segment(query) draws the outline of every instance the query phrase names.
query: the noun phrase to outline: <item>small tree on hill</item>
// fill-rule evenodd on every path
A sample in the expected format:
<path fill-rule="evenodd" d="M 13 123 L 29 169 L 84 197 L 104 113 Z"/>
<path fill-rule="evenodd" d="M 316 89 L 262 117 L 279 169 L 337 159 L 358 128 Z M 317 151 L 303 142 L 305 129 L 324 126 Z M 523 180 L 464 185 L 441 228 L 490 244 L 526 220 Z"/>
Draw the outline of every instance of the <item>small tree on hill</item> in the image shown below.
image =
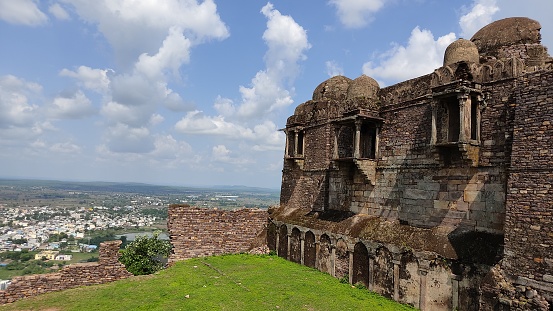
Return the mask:
<path fill-rule="evenodd" d="M 119 261 L 124 264 L 127 270 L 135 275 L 145 275 L 154 273 L 164 268 L 166 260 L 170 253 L 171 249 L 171 245 L 169 241 L 161 240 L 158 239 L 158 233 L 154 233 L 153 237 L 143 236 L 138 236 L 134 241 L 129 243 L 121 252 L 121 255 Z"/>

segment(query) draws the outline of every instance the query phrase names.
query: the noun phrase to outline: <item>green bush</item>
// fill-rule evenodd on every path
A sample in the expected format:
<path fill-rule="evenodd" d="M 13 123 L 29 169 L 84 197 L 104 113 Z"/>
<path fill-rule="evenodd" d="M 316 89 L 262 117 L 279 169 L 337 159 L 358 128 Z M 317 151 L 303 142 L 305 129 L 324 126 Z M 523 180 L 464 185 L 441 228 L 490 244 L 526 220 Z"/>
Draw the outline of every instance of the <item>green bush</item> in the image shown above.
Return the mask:
<path fill-rule="evenodd" d="M 151 274 L 163 269 L 171 250 L 171 245 L 169 241 L 159 240 L 156 232 L 152 237 L 142 236 L 138 236 L 135 241 L 130 243 L 121 251 L 120 262 L 124 264 L 127 270 L 135 275 L 140 275 Z"/>

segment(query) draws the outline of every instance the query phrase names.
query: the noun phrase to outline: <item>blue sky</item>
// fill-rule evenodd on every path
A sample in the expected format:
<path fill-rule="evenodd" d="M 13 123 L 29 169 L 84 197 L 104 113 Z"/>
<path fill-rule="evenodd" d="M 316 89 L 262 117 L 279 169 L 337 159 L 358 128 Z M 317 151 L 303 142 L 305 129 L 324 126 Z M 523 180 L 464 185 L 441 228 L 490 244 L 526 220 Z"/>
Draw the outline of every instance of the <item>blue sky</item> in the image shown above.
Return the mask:
<path fill-rule="evenodd" d="M 96 181 L 126 181 L 178 185 L 243 185 L 276 188 L 280 186 L 285 137 L 280 130 L 297 105 L 310 99 L 315 86 L 337 73 L 353 78 L 366 74 L 376 79 L 382 87 L 431 72 L 442 65 L 444 48 L 458 37 L 469 38 L 479 29 L 492 21 L 511 16 L 525 16 L 538 20 L 542 26 L 542 44 L 553 49 L 553 0 L 472 0 L 468 1 L 410 0 L 251 1 L 179 0 L 150 1 L 118 0 L 0 0 L 0 173 L 1 177 Z"/>

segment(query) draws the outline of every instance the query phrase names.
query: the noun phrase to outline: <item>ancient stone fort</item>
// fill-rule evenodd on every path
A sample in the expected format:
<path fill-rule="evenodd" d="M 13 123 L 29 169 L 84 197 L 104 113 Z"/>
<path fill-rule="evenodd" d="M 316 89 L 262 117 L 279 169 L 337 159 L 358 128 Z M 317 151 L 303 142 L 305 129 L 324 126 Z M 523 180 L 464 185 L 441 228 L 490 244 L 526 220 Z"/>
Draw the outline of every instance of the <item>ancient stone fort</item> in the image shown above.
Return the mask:
<path fill-rule="evenodd" d="M 267 238 L 269 248 L 277 251 L 278 255 L 339 277 L 348 276 L 351 283 L 363 283 L 370 289 L 393 299 L 426 310 L 553 310 L 553 60 L 541 43 L 539 22 L 526 18 L 508 18 L 491 23 L 480 30 L 469 40 L 458 39 L 445 50 L 443 66 L 426 75 L 383 88 L 373 79 L 364 75 L 352 80 L 343 76 L 336 76 L 325 81 L 315 88 L 312 99 L 300 104 L 288 119 L 284 130 L 287 138 L 283 169 L 280 207 L 270 211 Z"/>
<path fill-rule="evenodd" d="M 287 138 L 283 170 L 280 206 L 268 210 L 245 209 L 229 211 L 174 205 L 169 206 L 168 228 L 173 246 L 170 262 L 193 257 L 245 251 L 256 245 L 265 245 L 282 257 L 348 280 L 351 284 L 362 283 L 371 290 L 398 301 L 425 310 L 528 310 L 553 311 L 553 59 L 540 42 L 540 23 L 527 18 L 507 18 L 485 26 L 469 40 L 458 39 L 445 50 L 443 66 L 426 75 L 383 88 L 373 79 L 364 75 L 352 80 L 343 76 L 330 78 L 315 88 L 312 99 L 300 104 L 288 119 L 285 130 Z M 125 278 L 131 276 L 117 260 L 119 242 L 109 242 L 101 246 L 99 263 L 70 266 L 50 275 L 16 278 L 7 290 L 0 292 L 0 304 L 45 292 Z"/>
<path fill-rule="evenodd" d="M 527 18 L 507 18 L 485 26 L 469 40 L 458 39 L 445 50 L 443 66 L 426 75 L 383 88 L 373 79 L 364 75 L 352 80 L 343 76 L 332 77 L 315 88 L 312 99 L 300 104 L 286 122 L 286 140 L 280 205 L 267 212 L 256 210 L 230 212 L 170 206 L 168 225 L 174 249 L 172 260 L 246 250 L 251 241 L 260 241 L 259 230 L 265 232 L 267 246 L 280 256 L 365 286 L 377 293 L 424 310 L 553 310 L 553 61 L 540 41 L 540 23 Z"/>

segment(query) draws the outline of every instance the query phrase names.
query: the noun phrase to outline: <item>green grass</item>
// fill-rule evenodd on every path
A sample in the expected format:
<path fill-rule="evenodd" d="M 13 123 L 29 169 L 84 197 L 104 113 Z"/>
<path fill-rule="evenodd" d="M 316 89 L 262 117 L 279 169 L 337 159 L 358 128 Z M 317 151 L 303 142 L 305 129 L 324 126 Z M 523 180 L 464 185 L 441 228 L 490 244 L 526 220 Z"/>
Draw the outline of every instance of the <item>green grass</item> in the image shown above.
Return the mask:
<path fill-rule="evenodd" d="M 224 255 L 183 261 L 154 275 L 138 277 L 96 286 L 83 287 L 29 298 L 10 305 L 1 306 L 0 310 L 175 310 L 342 310 L 414 310 L 411 308 L 397 303 L 365 290 L 354 288 L 348 284 L 343 284 L 337 279 L 313 269 L 287 261 L 275 256 L 233 255 Z"/>

